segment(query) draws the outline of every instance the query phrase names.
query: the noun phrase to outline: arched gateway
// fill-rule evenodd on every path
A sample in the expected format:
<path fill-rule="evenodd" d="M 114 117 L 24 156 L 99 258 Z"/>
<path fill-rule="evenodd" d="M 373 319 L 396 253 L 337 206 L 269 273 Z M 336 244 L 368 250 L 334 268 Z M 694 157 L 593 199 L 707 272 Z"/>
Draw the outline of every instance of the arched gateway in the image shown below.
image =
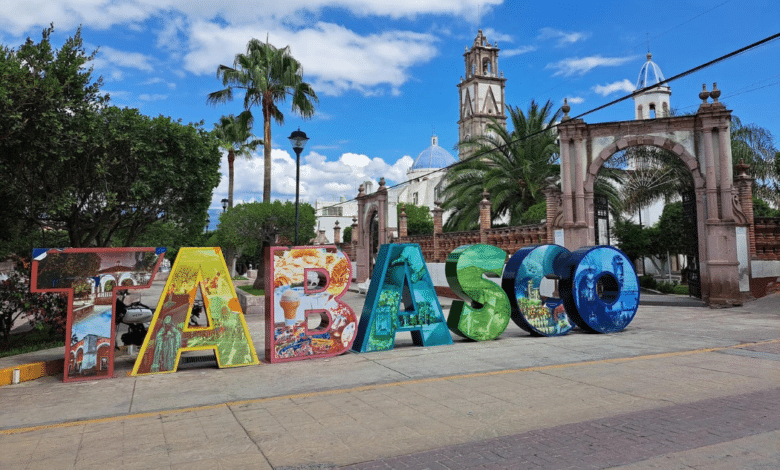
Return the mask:
<path fill-rule="evenodd" d="M 749 258 L 748 231 L 752 221 L 752 208 L 742 206 L 752 204 L 744 198 L 750 194 L 748 179 L 742 178 L 738 184 L 734 184 L 729 128 L 731 111 L 717 101 L 718 90 L 699 94 L 703 101 L 696 114 L 687 116 L 590 124 L 580 119 L 568 119 L 569 105 L 564 105 L 565 117 L 559 126 L 561 165 L 561 186 L 559 194 L 548 194 L 548 223 L 555 240 L 571 250 L 595 244 L 594 199 L 594 182 L 600 168 L 616 152 L 635 146 L 653 146 L 667 150 L 678 156 L 692 173 L 696 197 L 699 265 L 702 287 L 702 299 L 710 306 L 740 305 L 749 292 Z M 706 102 L 711 95 L 715 101 Z"/>

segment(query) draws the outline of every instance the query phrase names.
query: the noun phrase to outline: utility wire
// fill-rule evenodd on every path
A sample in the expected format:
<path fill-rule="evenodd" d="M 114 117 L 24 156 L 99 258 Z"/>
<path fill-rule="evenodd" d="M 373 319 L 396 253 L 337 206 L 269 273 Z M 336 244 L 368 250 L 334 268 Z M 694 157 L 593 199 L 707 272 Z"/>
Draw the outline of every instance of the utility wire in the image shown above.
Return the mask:
<path fill-rule="evenodd" d="M 767 43 L 780 38 L 780 32 L 758 41 L 673 76 L 656 84 L 635 91 L 631 93 L 585 112 L 570 118 L 571 120 L 578 119 L 616 104 L 689 75 L 736 56 Z M 387 190 L 405 185 L 416 180 L 426 178 L 437 173 L 448 170 L 456 166 L 472 161 L 497 150 L 503 150 L 516 143 L 547 132 L 553 128 L 557 128 L 560 123 L 556 123 L 544 129 L 503 144 L 494 148 L 488 149 L 463 160 L 454 163 L 447 166 L 385 188 Z M 323 207 L 334 207 L 357 200 L 357 198 L 351 199 Z"/>

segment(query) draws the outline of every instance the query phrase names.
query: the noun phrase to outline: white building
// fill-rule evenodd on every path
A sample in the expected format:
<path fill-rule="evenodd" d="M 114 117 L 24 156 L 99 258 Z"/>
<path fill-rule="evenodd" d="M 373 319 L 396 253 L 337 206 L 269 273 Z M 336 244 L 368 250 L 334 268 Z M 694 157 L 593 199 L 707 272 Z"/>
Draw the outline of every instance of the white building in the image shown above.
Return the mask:
<path fill-rule="evenodd" d="M 394 227 L 393 236 L 398 237 L 397 223 L 398 205 L 409 204 L 434 208 L 436 201 L 439 201 L 444 187 L 444 178 L 447 171 L 438 171 L 455 163 L 456 159 L 448 152 L 438 145 L 438 137 L 434 134 L 431 139 L 431 145 L 420 152 L 406 174 L 407 182 L 388 190 L 388 227 Z M 341 203 L 325 203 L 315 202 L 315 209 L 317 217 L 317 230 L 323 231 L 328 242 L 333 243 L 334 231 L 337 221 L 342 233 L 345 227 L 352 225 L 353 219 L 357 212 L 357 201 L 353 200 L 345 202 L 342 197 Z M 370 194 L 377 190 L 371 181 L 363 182 L 366 194 Z M 443 218 L 446 222 L 447 213 L 443 213 Z M 338 242 L 344 241 L 342 237 Z"/>

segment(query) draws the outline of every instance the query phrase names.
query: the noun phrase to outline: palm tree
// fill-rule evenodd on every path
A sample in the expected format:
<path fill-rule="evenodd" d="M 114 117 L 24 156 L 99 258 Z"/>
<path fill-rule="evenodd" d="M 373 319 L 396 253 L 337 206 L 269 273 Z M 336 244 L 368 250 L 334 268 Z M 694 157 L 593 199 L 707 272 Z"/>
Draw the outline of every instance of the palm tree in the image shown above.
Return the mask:
<path fill-rule="evenodd" d="M 244 111 L 237 118 L 250 130 L 253 124 L 252 107 L 256 105 L 262 109 L 264 129 L 263 135 L 264 151 L 264 169 L 263 202 L 271 202 L 271 119 L 275 120 L 281 126 L 284 122 L 284 116 L 276 104 L 285 102 L 288 95 L 292 98 L 292 111 L 305 119 L 314 115 L 314 104 L 318 103 L 318 99 L 310 84 L 303 81 L 303 71 L 300 62 L 291 56 L 289 46 L 281 49 L 253 38 L 248 42 L 246 52 L 235 55 L 233 67 L 222 65 L 218 67 L 217 76 L 227 88 L 208 94 L 207 103 L 214 105 L 232 100 L 234 89 L 244 90 Z"/>
<path fill-rule="evenodd" d="M 731 124 L 731 148 L 733 165 L 737 166 L 742 161 L 749 165 L 748 173 L 755 179 L 753 190 L 756 197 L 776 204 L 780 203 L 780 164 L 776 161 L 778 150 L 775 146 L 772 134 L 766 129 L 754 124 L 743 124 L 738 117 L 732 115 Z"/>
<path fill-rule="evenodd" d="M 444 202 L 441 208 L 452 211 L 446 225 L 447 230 L 471 230 L 478 224 L 479 204 L 484 190 L 490 193 L 493 208 L 494 220 L 508 215 L 510 226 L 519 224 L 523 213 L 542 197 L 542 191 L 547 183 L 546 178 L 559 174 L 557 136 L 552 127 L 561 116 L 561 110 L 553 111 L 553 103 L 549 100 L 542 106 L 532 100 L 526 113 L 518 108 L 507 104 L 507 110 L 513 128 L 510 132 L 494 119 L 487 125 L 485 134 L 460 143 L 459 147 L 475 156 L 452 168 L 447 175 L 447 186 L 443 193 Z"/>
<path fill-rule="evenodd" d="M 215 124 L 213 132 L 219 141 L 220 147 L 228 151 L 229 180 L 228 195 L 228 207 L 233 208 L 234 178 L 234 163 L 236 155 L 252 159 L 251 151 L 254 151 L 258 146 L 263 144 L 262 140 L 256 139 L 245 124 L 232 114 L 228 116 L 222 116 L 219 122 Z"/>

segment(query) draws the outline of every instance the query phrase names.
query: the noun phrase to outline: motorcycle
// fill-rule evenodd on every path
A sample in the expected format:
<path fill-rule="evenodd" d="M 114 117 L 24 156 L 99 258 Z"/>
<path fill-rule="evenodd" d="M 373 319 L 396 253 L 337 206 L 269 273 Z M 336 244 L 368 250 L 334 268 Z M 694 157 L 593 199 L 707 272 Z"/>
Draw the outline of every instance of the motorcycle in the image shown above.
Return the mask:
<path fill-rule="evenodd" d="M 127 305 L 123 302 L 128 294 L 128 290 L 121 290 L 117 293 L 115 306 L 116 318 L 116 328 L 121 323 L 128 325 L 128 331 L 120 336 L 124 345 L 134 345 L 141 346 L 148 331 L 148 327 L 152 319 L 155 310 L 137 300 Z"/>

